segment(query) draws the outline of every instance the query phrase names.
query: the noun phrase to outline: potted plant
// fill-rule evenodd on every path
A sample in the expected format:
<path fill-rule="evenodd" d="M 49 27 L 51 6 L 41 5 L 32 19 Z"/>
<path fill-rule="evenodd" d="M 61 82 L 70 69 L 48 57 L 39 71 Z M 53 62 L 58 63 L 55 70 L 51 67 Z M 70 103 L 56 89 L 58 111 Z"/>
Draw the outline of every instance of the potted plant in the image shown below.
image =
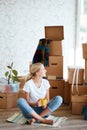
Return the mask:
<path fill-rule="evenodd" d="M 8 71 L 5 72 L 5 76 L 7 80 L 8 84 L 12 83 L 11 82 L 15 83 L 16 82 L 20 82 L 19 78 L 18 77 L 18 71 L 14 69 L 13 68 L 13 61 L 10 66 L 9 64 L 8 67 L 7 65 Z"/>
<path fill-rule="evenodd" d="M 13 61 L 11 64 L 7 66 L 8 70 L 8 71 L 5 72 L 5 75 L 8 85 L 11 85 L 12 87 L 12 91 L 14 92 L 18 91 L 20 83 L 20 81 L 18 77 L 18 71 L 15 69 L 13 69 Z"/>

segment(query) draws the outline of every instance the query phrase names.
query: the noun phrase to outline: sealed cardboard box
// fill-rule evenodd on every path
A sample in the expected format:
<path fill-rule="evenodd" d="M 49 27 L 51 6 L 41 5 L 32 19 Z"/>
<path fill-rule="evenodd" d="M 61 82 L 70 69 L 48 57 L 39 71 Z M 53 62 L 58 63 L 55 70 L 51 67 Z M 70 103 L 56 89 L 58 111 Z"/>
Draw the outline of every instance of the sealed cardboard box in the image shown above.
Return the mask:
<path fill-rule="evenodd" d="M 87 85 L 77 85 L 79 86 L 74 85 L 73 88 L 73 94 L 75 95 L 79 94 L 77 95 L 87 95 Z M 72 85 L 71 86 L 72 88 Z"/>
<path fill-rule="evenodd" d="M 50 99 L 58 95 L 62 96 L 63 99 L 63 93 L 64 93 L 63 89 L 64 85 L 64 80 L 49 80 L 51 86 L 50 91 Z"/>
<path fill-rule="evenodd" d="M 64 38 L 64 27 L 62 26 L 45 26 L 45 38 L 47 38 L 55 41 L 56 39 L 56 41 L 59 40 L 63 40 Z"/>
<path fill-rule="evenodd" d="M 20 81 L 20 89 L 23 89 L 24 85 L 26 81 L 26 76 L 20 76 L 18 77 Z"/>
<path fill-rule="evenodd" d="M 49 56 L 49 66 L 56 66 L 62 69 L 63 69 L 63 56 Z"/>
<path fill-rule="evenodd" d="M 64 84 L 64 103 L 66 104 L 70 104 L 71 100 L 71 85 L 67 82 L 69 81 L 65 81 Z"/>
<path fill-rule="evenodd" d="M 62 41 L 51 41 L 49 45 L 50 51 L 49 55 L 52 56 L 52 55 L 55 56 L 62 56 Z"/>
<path fill-rule="evenodd" d="M 18 93 L 11 93 L 7 94 L 3 93 L 0 92 L 0 107 L 1 109 L 5 109 L 17 107 L 17 105 Z"/>
<path fill-rule="evenodd" d="M 20 97 L 25 98 L 25 92 L 21 89 L 18 94 L 18 98 L 22 98 Z"/>
<path fill-rule="evenodd" d="M 61 66 L 49 66 L 44 68 L 47 70 L 47 77 L 50 76 L 55 76 L 60 79 L 62 78 L 63 80 L 63 70 Z"/>
<path fill-rule="evenodd" d="M 85 64 L 84 75 L 84 82 L 87 83 L 87 60 L 85 60 Z"/>
<path fill-rule="evenodd" d="M 84 69 L 83 68 L 81 68 L 78 70 L 78 73 L 75 73 L 75 68 L 68 68 L 68 82 L 69 82 L 69 84 L 72 84 L 73 81 L 73 77 L 74 77 L 74 84 L 76 84 L 76 82 L 78 82 L 79 85 L 83 84 L 83 78 L 84 78 Z M 75 73 L 75 77 L 74 77 L 74 73 Z M 76 72 L 77 72 L 77 71 Z M 78 80 L 78 81 L 77 81 Z"/>
<path fill-rule="evenodd" d="M 87 43 L 83 43 L 82 45 L 83 57 L 85 59 L 87 59 Z"/>
<path fill-rule="evenodd" d="M 75 95 L 77 96 L 73 96 L 71 97 L 72 105 L 72 114 L 82 114 L 83 108 L 86 104 L 87 106 L 87 95 L 83 95 L 81 96 Z"/>

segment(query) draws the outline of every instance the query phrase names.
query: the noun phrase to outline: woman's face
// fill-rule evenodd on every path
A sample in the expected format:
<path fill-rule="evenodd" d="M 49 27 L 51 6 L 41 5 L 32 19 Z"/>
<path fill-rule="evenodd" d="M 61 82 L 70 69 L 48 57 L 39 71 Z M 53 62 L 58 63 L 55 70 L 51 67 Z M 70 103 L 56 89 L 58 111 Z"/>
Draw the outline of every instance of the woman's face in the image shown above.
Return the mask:
<path fill-rule="evenodd" d="M 44 66 L 45 65 L 41 65 L 41 67 L 39 71 L 37 73 L 38 76 L 42 77 L 46 77 L 46 72 L 47 72 Z"/>

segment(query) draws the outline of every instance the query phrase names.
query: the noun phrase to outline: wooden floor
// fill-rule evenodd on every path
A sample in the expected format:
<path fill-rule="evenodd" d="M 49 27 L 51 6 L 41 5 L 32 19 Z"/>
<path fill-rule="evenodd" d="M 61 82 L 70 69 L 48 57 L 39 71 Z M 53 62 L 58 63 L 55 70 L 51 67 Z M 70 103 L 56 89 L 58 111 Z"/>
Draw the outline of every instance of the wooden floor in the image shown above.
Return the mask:
<path fill-rule="evenodd" d="M 54 128 L 42 126 L 26 125 L 27 124 L 23 125 L 12 123 L 6 122 L 6 119 L 16 111 L 20 111 L 19 110 L 18 108 L 6 109 L 0 109 L 0 130 L 30 130 L 28 129 L 33 130 L 38 130 L 36 129 L 41 130 L 51 130 L 49 129 L 53 130 L 57 129 L 58 130 L 87 130 L 87 121 L 84 120 L 83 115 L 72 115 L 71 113 L 71 109 L 70 111 L 69 107 L 61 107 L 61 108 L 53 113 L 53 115 L 58 116 L 66 116 L 67 118 L 67 120 L 63 123 L 62 123 L 60 127 L 56 128 Z"/>

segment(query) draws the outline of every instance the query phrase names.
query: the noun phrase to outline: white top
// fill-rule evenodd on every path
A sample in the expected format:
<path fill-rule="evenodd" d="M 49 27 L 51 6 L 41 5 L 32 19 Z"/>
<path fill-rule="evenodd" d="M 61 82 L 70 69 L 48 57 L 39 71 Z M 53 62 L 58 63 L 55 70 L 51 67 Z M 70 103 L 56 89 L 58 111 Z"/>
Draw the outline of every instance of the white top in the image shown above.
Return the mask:
<path fill-rule="evenodd" d="M 40 87 L 38 88 L 35 84 L 31 78 L 30 80 L 26 82 L 23 89 L 24 91 L 29 93 L 30 95 L 30 100 L 31 102 L 35 102 L 39 99 L 44 98 L 46 95 L 47 89 L 51 88 L 50 87 L 49 81 L 46 79 L 42 79 L 42 82 Z"/>

